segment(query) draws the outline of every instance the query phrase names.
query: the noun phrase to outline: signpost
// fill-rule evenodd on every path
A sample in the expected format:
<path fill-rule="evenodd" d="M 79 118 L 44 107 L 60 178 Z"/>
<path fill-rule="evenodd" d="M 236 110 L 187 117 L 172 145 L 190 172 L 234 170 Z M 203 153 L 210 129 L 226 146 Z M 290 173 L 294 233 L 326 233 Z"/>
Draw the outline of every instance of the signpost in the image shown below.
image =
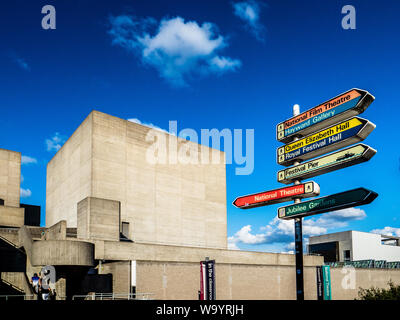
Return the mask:
<path fill-rule="evenodd" d="M 277 177 L 278 182 L 289 184 L 298 179 L 306 179 L 310 178 L 333 171 L 345 168 L 357 164 L 368 161 L 376 154 L 376 150 L 364 144 L 359 144 L 345 149 L 313 160 L 296 165 L 278 172 Z"/>
<path fill-rule="evenodd" d="M 296 290 L 297 300 L 304 300 L 303 253 L 302 226 L 302 219 L 307 216 L 368 204 L 376 198 L 379 194 L 364 188 L 360 188 L 302 202 L 302 198 L 317 196 L 319 192 L 319 185 L 312 181 L 301 184 L 301 180 L 306 179 L 368 161 L 376 154 L 376 150 L 362 143 L 349 147 L 365 139 L 374 129 L 375 125 L 369 121 L 356 116 L 365 111 L 375 98 L 367 91 L 359 89 L 352 89 L 340 95 L 300 114 L 298 105 L 294 106 L 293 117 L 277 125 L 277 140 L 286 144 L 277 149 L 277 163 L 286 167 L 293 166 L 278 172 L 278 182 L 295 185 L 287 187 L 236 198 L 232 205 L 242 209 L 246 209 L 294 200 L 294 204 L 288 205 L 278 209 L 278 217 L 285 220 L 294 219 L 295 231 Z M 318 272 L 319 299 L 327 299 L 331 299 L 329 268 L 323 267 Z M 336 150 L 332 153 L 310 161 L 310 159 Z M 337 150 L 345 147 L 349 148 L 338 151 Z"/>
<path fill-rule="evenodd" d="M 262 206 L 270 205 L 294 200 L 294 198 L 306 198 L 311 197 L 318 196 L 320 192 L 320 188 L 318 184 L 312 181 L 303 183 L 288 187 L 258 193 L 244 196 L 236 198 L 233 202 L 233 205 L 239 208 L 243 209 L 247 209 Z"/>
<path fill-rule="evenodd" d="M 375 126 L 374 124 L 365 119 L 357 117 L 352 118 L 336 124 L 328 128 L 288 144 L 277 149 L 277 163 L 286 166 L 290 166 L 296 161 L 303 161 L 317 156 L 355 143 L 363 140 L 374 130 Z"/>
<path fill-rule="evenodd" d="M 343 192 L 328 196 L 311 200 L 304 202 L 283 207 L 278 209 L 278 217 L 285 220 L 300 217 L 304 217 L 317 214 L 363 205 L 371 203 L 378 195 L 378 194 L 370 190 L 363 188 L 359 188 Z"/>
<path fill-rule="evenodd" d="M 369 105 L 376 99 L 367 91 L 355 88 L 348 91 L 319 105 L 289 119 L 277 125 L 277 140 L 286 143 L 291 141 L 294 136 L 302 137 L 334 123 L 339 122 L 356 115 L 360 114 L 366 110 Z"/>

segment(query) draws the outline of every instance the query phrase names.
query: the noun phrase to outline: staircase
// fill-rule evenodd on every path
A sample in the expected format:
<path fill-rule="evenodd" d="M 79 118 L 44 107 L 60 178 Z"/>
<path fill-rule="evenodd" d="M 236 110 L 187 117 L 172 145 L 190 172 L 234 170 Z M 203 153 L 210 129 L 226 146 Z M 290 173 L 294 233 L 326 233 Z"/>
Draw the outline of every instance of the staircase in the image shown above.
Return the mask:
<path fill-rule="evenodd" d="M 20 295 L 29 295 L 28 299 L 33 299 L 33 289 L 30 283 L 28 274 L 27 273 L 30 268 L 30 262 L 24 249 L 20 247 L 6 238 L 0 235 L 0 242 L 4 243 L 3 244 L 3 248 L 7 251 L 2 252 L 7 255 L 11 255 L 16 257 L 16 262 L 19 259 L 24 258 L 26 262 L 26 267 L 24 271 L 18 269 L 14 269 L 15 266 L 11 265 L 6 266 L 6 271 L 0 269 L 0 290 L 1 294 Z M 12 249 L 7 249 L 7 247 Z"/>

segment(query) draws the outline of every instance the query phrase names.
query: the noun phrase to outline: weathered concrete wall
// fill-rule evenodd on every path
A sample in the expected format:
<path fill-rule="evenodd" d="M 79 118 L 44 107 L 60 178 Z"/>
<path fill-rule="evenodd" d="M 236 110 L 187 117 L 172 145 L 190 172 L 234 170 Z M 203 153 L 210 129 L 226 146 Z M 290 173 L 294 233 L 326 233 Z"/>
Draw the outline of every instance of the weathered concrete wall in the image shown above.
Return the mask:
<path fill-rule="evenodd" d="M 47 165 L 46 198 L 46 226 L 48 227 L 53 225 L 61 220 L 66 220 L 68 227 L 76 227 L 77 223 L 77 203 L 83 199 L 91 195 L 92 159 L 92 141 L 91 137 L 92 123 L 92 114 L 90 114 L 76 130 L 73 134 Z"/>
<path fill-rule="evenodd" d="M 18 240 L 20 245 L 24 247 L 26 254 L 26 255 L 30 262 L 32 262 L 32 258 L 33 242 L 31 234 L 29 228 L 25 227 L 27 226 L 23 226 L 19 229 L 18 234 L 19 239 Z"/>
<path fill-rule="evenodd" d="M 273 265 L 220 264 L 216 262 L 216 296 L 219 301 L 224 299 L 253 300 L 296 300 L 295 270 L 295 266 Z M 159 262 L 155 261 L 137 261 L 137 292 L 148 293 L 154 293 L 153 299 L 172 299 L 197 300 L 200 286 L 200 263 Z M 352 300 L 358 297 L 359 288 L 369 288 L 373 286 L 387 289 L 389 280 L 400 285 L 400 270 L 380 269 L 356 269 L 356 280 L 352 288 L 343 284 L 345 274 L 340 273 L 342 269 L 331 268 L 332 294 L 333 300 Z M 316 268 L 309 266 L 304 269 L 305 300 L 316 300 Z"/>
<path fill-rule="evenodd" d="M 1 279 L 7 282 L 6 283 L 10 284 L 16 288 L 18 290 L 22 290 L 21 294 L 25 294 L 30 295 L 32 294 L 32 290 L 27 278 L 27 276 L 22 272 L 1 272 L 0 275 L 0 279 Z M 27 297 L 27 300 L 35 299 L 35 297 Z"/>
<path fill-rule="evenodd" d="M 95 111 L 93 111 L 48 164 L 47 179 L 46 226 L 52 225 L 62 219 L 67 220 L 68 227 L 77 227 L 77 203 L 88 196 L 121 201 L 121 222 L 129 222 L 129 236 L 133 241 L 185 245 L 194 245 L 223 248 L 227 248 L 226 211 L 226 183 L 224 158 L 225 153 L 196 144 L 159 131 L 156 137 L 150 135 L 150 140 L 146 142 L 146 136 L 151 129 L 147 127 Z M 199 160 L 208 158 L 209 164 L 196 163 L 154 164 L 148 161 L 146 156 L 156 140 L 166 148 L 165 152 L 160 151 L 158 156 L 164 156 L 168 159 L 177 155 L 177 150 L 190 150 L 197 155 Z M 216 165 L 210 161 L 217 156 L 221 159 Z M 175 152 L 169 152 L 170 146 Z"/>
<path fill-rule="evenodd" d="M 295 255 L 258 252 L 251 252 L 206 248 L 129 243 L 119 243 L 108 241 L 96 241 L 96 250 L 95 255 L 96 259 L 127 260 L 137 260 L 137 292 L 144 293 L 155 293 L 155 299 L 197 299 L 197 292 L 199 288 L 199 262 L 206 257 L 217 260 L 216 272 L 217 276 L 217 299 L 295 299 Z M 306 299 L 316 299 L 315 266 L 323 264 L 323 258 L 318 256 L 304 256 Z M 120 276 L 123 276 L 122 272 L 130 273 L 122 270 Z"/>
<path fill-rule="evenodd" d="M 16 227 L 20 227 L 25 224 L 24 223 L 24 216 L 25 212 L 24 208 L 14 207 L 4 206 L 0 206 L 0 226 Z"/>
<path fill-rule="evenodd" d="M 3 149 L 0 149 L 0 198 L 4 200 L 4 205 L 12 207 L 20 207 L 20 190 L 21 168 L 21 153 L 7 150 Z"/>
<path fill-rule="evenodd" d="M 95 259 L 116 260 L 131 260 L 154 261 L 194 262 L 196 263 L 203 260 L 207 257 L 214 259 L 220 263 L 241 264 L 248 264 L 252 265 L 256 264 L 265 265 L 276 265 L 295 266 L 295 256 L 292 254 L 285 254 L 231 250 L 179 246 L 165 245 L 145 244 L 124 242 L 104 241 L 95 241 Z M 323 257 L 319 256 L 304 256 L 304 266 L 315 266 L 323 264 Z"/>
<path fill-rule="evenodd" d="M 117 201 L 88 197 L 78 203 L 78 210 L 77 217 L 78 215 L 77 237 L 81 239 L 102 240 L 119 241 L 120 235 L 120 203 Z"/>
<path fill-rule="evenodd" d="M 0 237 L 4 238 L 8 241 L 12 243 L 16 246 L 18 247 L 20 246 L 19 242 L 18 229 L 12 228 L 0 228 Z"/>
<path fill-rule="evenodd" d="M 45 240 L 65 240 L 66 238 L 66 229 L 67 227 L 65 219 L 48 228 L 45 232 Z"/>
<path fill-rule="evenodd" d="M 351 271 L 344 272 L 344 269 L 340 268 L 331 268 L 331 278 L 332 283 L 331 290 L 333 299 L 340 300 L 352 300 L 358 297 L 359 288 L 363 288 L 365 289 L 373 287 L 388 288 L 388 283 L 391 279 L 395 284 L 400 285 L 400 269 L 363 269 L 359 268 L 353 269 L 354 281 L 351 280 Z"/>
<path fill-rule="evenodd" d="M 32 247 L 32 257 L 31 261 L 33 266 L 54 265 L 65 265 L 88 266 L 94 266 L 94 244 L 82 241 L 64 240 L 48 240 L 46 241 L 34 241 Z"/>
<path fill-rule="evenodd" d="M 257 265 L 220 264 L 216 262 L 215 276 L 216 274 L 216 296 L 218 300 L 229 300 L 233 299 L 244 300 L 279 300 L 296 299 L 295 282 L 295 267 L 285 266 Z M 149 262 L 137 261 L 137 292 L 148 293 L 154 293 L 153 299 L 169 299 L 198 300 L 198 291 L 200 288 L 200 263 Z M 306 267 L 304 271 L 305 283 L 305 299 L 314 300 L 317 298 L 316 294 L 315 267 Z"/>
<path fill-rule="evenodd" d="M 113 276 L 113 293 L 123 293 L 125 294 L 130 293 L 130 287 L 131 281 L 130 277 L 131 273 L 130 268 L 130 261 L 120 261 L 116 262 L 112 262 L 102 263 L 101 270 L 100 274 L 106 274 L 111 273 Z"/>

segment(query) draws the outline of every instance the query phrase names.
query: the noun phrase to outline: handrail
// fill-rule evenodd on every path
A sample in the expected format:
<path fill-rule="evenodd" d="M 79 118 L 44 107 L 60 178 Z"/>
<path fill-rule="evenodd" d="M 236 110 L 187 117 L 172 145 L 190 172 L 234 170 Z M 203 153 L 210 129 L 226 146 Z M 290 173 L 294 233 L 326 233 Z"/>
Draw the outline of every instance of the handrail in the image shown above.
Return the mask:
<path fill-rule="evenodd" d="M 32 297 L 35 295 L 0 295 L 0 300 L 1 298 L 5 298 L 5 299 L 7 302 L 9 298 L 24 297 L 24 300 L 26 300 L 26 297 Z"/>
<path fill-rule="evenodd" d="M 93 294 L 81 295 L 76 295 L 72 296 L 72 300 L 75 300 L 75 298 L 84 298 L 84 300 L 153 300 L 150 296 L 154 295 L 154 293 L 101 293 L 91 293 Z"/>
<path fill-rule="evenodd" d="M 3 278 L 1 278 L 0 281 L 5 283 L 6 285 L 10 286 L 14 289 L 20 292 L 24 292 L 24 290 L 16 286 L 10 282 L 6 280 Z"/>
<path fill-rule="evenodd" d="M 21 253 L 26 254 L 25 251 L 24 251 L 19 247 L 15 244 L 4 237 L 0 235 L 0 240 L 1 240 L 5 242 L 21 252 Z"/>

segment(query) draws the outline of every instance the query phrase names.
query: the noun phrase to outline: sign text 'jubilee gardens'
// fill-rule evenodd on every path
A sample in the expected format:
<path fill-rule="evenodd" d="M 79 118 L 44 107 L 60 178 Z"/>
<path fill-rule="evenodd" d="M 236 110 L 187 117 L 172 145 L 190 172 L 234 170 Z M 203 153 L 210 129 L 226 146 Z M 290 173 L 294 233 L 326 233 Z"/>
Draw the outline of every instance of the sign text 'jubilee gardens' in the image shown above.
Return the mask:
<path fill-rule="evenodd" d="M 352 89 L 346 92 L 277 125 L 277 139 L 287 145 L 277 148 L 277 163 L 290 168 L 278 172 L 278 182 L 287 184 L 351 166 L 360 163 L 368 161 L 376 154 L 376 150 L 364 144 L 359 144 L 307 162 L 302 162 L 364 140 L 375 128 L 375 124 L 365 119 L 354 116 L 363 113 L 375 98 L 367 91 L 359 89 Z M 309 197 L 318 196 L 320 187 L 314 182 L 308 183 L 308 193 L 305 188 L 306 184 L 301 184 L 297 182 L 294 186 L 262 192 L 236 198 L 232 205 L 242 209 L 246 209 Z M 296 161 L 301 163 L 291 167 Z"/>
<path fill-rule="evenodd" d="M 367 120 L 356 116 L 364 112 L 369 105 L 373 102 L 374 98 L 369 92 L 359 89 L 352 89 L 319 105 L 293 117 L 277 125 L 277 140 L 287 145 L 277 148 L 277 163 L 290 168 L 278 172 L 278 181 L 285 184 L 294 183 L 293 186 L 240 197 L 236 198 L 233 203 L 237 208 L 245 209 L 268 205 L 285 201 L 295 200 L 295 204 L 289 205 L 278 209 L 278 219 L 295 219 L 295 230 L 296 294 L 298 300 L 304 300 L 303 255 L 302 224 L 302 218 L 307 216 L 371 203 L 379 194 L 364 188 L 355 189 L 324 197 L 301 202 L 300 198 L 313 197 L 319 194 L 319 186 L 314 182 L 299 183 L 301 180 L 316 176 L 368 161 L 376 154 L 376 150 L 366 145 L 361 143 L 343 150 L 336 150 L 347 147 L 363 140 L 374 130 L 375 125 Z M 313 160 L 309 160 L 321 155 L 325 155 Z"/>

